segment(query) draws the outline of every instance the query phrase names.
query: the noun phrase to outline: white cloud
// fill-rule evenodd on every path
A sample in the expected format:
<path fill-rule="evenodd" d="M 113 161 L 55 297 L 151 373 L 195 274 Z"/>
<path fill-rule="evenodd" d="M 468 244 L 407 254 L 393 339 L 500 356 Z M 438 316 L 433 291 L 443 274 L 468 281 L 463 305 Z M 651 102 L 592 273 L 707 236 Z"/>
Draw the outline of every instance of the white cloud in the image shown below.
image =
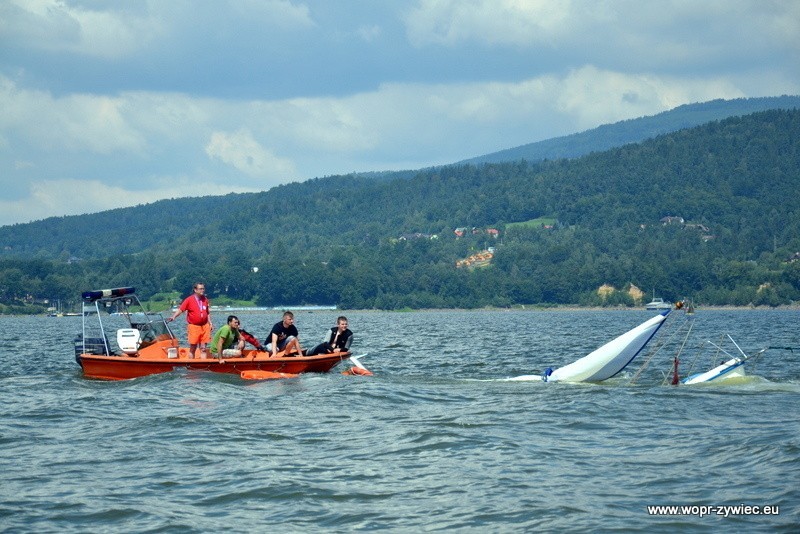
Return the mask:
<path fill-rule="evenodd" d="M 358 28 L 357 33 L 361 39 L 368 43 L 374 41 L 380 37 L 382 33 L 381 27 L 377 25 L 366 25 Z"/>
<path fill-rule="evenodd" d="M 185 176 L 161 176 L 156 180 L 162 187 L 139 190 L 109 185 L 99 180 L 44 180 L 31 183 L 29 195 L 23 202 L 0 200 L 0 225 L 33 221 L 55 216 L 77 215 L 154 202 L 160 199 L 199 196 L 224 195 L 233 192 L 253 192 L 259 189 L 202 181 L 191 180 Z"/>
<path fill-rule="evenodd" d="M 84 2 L 65 0 L 6 0 L 6 4 L 0 3 L 0 36 L 25 47 L 62 54 L 70 53 L 107 60 L 131 57 L 141 51 L 152 50 L 156 53 L 165 53 L 165 47 L 181 48 L 203 39 L 218 29 L 224 38 L 229 30 L 224 24 L 233 20 L 240 24 L 247 24 L 264 32 L 314 27 L 308 7 L 285 0 L 246 0 L 216 1 L 204 5 L 193 0 L 182 0 L 131 2 Z M 183 36 L 191 42 L 172 42 L 174 36 Z"/>
<path fill-rule="evenodd" d="M 145 138 L 131 126 L 125 115 L 126 99 L 80 94 L 57 98 L 44 91 L 19 89 L 9 80 L 0 76 L 0 127 L 8 135 L 15 134 L 32 145 L 45 150 L 88 151 L 93 153 L 106 154 L 120 150 L 136 152 L 142 151 L 146 144 Z"/>
<path fill-rule="evenodd" d="M 375 93 L 353 99 L 351 112 L 358 121 L 384 133 L 384 138 L 371 138 L 376 145 L 391 144 L 400 153 L 407 147 L 412 151 L 423 151 L 421 139 L 439 140 L 446 146 L 449 138 L 458 143 L 467 144 L 470 137 L 486 139 L 484 132 L 501 140 L 504 130 L 526 130 L 529 136 L 543 138 L 556 127 L 567 131 L 590 128 L 606 123 L 657 113 L 686 103 L 706 101 L 716 98 L 737 98 L 743 96 L 742 91 L 729 81 L 715 78 L 691 79 L 650 74 L 629 74 L 586 66 L 561 76 L 544 75 L 517 82 L 480 82 L 451 85 L 422 85 L 388 84 Z M 531 142 L 539 139 L 529 138 L 523 142 Z"/>
<path fill-rule="evenodd" d="M 405 17 L 407 37 L 412 44 L 419 47 L 440 46 L 455 49 L 464 45 L 530 52 L 532 65 L 546 62 L 555 57 L 563 66 L 576 68 L 582 64 L 633 71 L 645 68 L 652 70 L 686 71 L 694 67 L 737 70 L 746 65 L 762 66 L 774 57 L 800 56 L 800 1 L 727 0 L 642 2 L 638 0 L 616 0 L 597 2 L 585 0 L 421 0 Z M 796 63 L 800 71 L 800 59 Z"/>
<path fill-rule="evenodd" d="M 298 98 L 280 101 L 262 102 L 254 102 L 252 106 L 253 117 L 262 122 L 261 130 L 264 136 L 274 140 L 274 144 L 289 144 L 304 150 L 332 152 L 343 152 L 366 151 L 375 146 L 376 140 L 373 135 L 372 115 L 368 114 L 363 106 L 373 93 L 366 93 L 337 98 L 328 97 L 310 98 Z"/>
<path fill-rule="evenodd" d="M 266 189 L 280 183 L 343 172 L 413 168 L 445 163 L 625 119 L 657 113 L 685 103 L 745 96 L 742 90 L 725 78 L 693 78 L 625 73 L 584 66 L 559 76 L 549 74 L 515 82 L 477 82 L 457 84 L 385 84 L 375 91 L 337 98 L 312 98 L 266 101 L 229 101 L 195 98 L 188 95 L 135 92 L 112 98 L 83 95 L 53 98 L 43 92 L 20 90 L 8 82 L 0 86 L 0 131 L 4 131 L 4 143 L 0 144 L 0 164 L 9 171 L 2 181 L 28 179 L 35 183 L 61 183 L 68 188 L 77 187 L 77 182 L 60 181 L 66 178 L 99 181 L 84 189 L 103 193 L 100 180 L 115 192 L 107 196 L 133 204 L 139 193 L 118 194 L 131 188 L 153 188 L 145 200 L 199 194 L 195 183 L 219 183 L 219 191 Z M 166 171 L 191 178 L 185 188 L 165 189 L 156 178 Z M 37 205 L 46 206 L 45 197 L 31 200 Z"/>
<path fill-rule="evenodd" d="M 555 101 L 556 110 L 573 117 L 576 128 L 583 130 L 629 118 L 641 117 L 670 109 L 686 103 L 702 102 L 718 98 L 730 99 L 743 97 L 744 93 L 728 80 L 717 78 L 691 79 L 643 73 L 630 74 L 601 70 L 591 66 L 586 66 L 569 73 L 559 85 L 558 97 Z"/>
<path fill-rule="evenodd" d="M 229 8 L 239 13 L 241 17 L 251 20 L 255 19 L 258 23 L 266 27 L 279 27 L 291 29 L 316 26 L 310 15 L 310 11 L 307 5 L 284 0 L 235 0 L 229 3 Z M 194 6 L 195 2 L 190 2 L 189 6 Z"/>
<path fill-rule="evenodd" d="M 205 148 L 206 152 L 210 158 L 219 160 L 235 168 L 246 175 L 253 177 L 270 178 L 278 183 L 291 180 L 296 172 L 291 160 L 279 158 L 261 146 L 253 137 L 249 130 L 244 129 L 233 133 L 223 132 L 214 132 Z"/>
<path fill-rule="evenodd" d="M 102 58 L 117 58 L 128 55 L 140 49 L 153 38 L 165 31 L 160 22 L 146 13 L 141 14 L 126 10 L 93 10 L 61 0 L 11 0 L 0 13 L 10 16 L 8 26 L 3 26 L 0 35 L 6 35 L 33 48 L 59 52 L 69 52 Z"/>
<path fill-rule="evenodd" d="M 453 46 L 465 41 L 478 40 L 489 44 L 522 45 L 551 42 L 567 30 L 573 10 L 571 1 L 555 2 L 551 0 L 423 0 L 407 15 L 407 27 L 409 38 L 415 45 L 420 46 L 431 43 Z"/>
<path fill-rule="evenodd" d="M 477 82 L 457 84 L 384 84 L 376 91 L 340 98 L 294 99 L 286 101 L 255 102 L 239 107 L 226 107 L 224 114 L 246 123 L 259 141 L 280 149 L 280 154 L 293 155 L 300 175 L 305 178 L 354 170 L 379 170 L 418 167 L 450 162 L 505 148 L 590 128 L 606 123 L 657 113 L 685 103 L 745 96 L 735 84 L 722 78 L 691 79 L 651 74 L 629 74 L 586 66 L 560 75 L 543 75 L 516 82 Z"/>
<path fill-rule="evenodd" d="M 14 168 L 17 170 L 25 169 L 30 168 L 34 168 L 35 166 L 34 162 L 20 160 L 16 160 L 15 162 L 14 160 Z"/>

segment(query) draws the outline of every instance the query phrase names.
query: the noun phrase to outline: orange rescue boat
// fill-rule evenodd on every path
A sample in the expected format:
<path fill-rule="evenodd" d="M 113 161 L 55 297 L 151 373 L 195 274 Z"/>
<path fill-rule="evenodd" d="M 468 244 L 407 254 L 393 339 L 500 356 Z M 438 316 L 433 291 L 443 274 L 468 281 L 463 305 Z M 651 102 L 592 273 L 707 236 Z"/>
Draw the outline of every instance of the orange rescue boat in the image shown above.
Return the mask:
<path fill-rule="evenodd" d="M 75 357 L 86 378 L 113 380 L 124 380 L 181 369 L 205 371 L 242 375 L 244 371 L 257 371 L 289 376 L 304 373 L 326 373 L 341 362 L 350 358 L 351 352 L 338 352 L 313 356 L 286 355 L 280 352 L 274 357 L 263 351 L 245 349 L 240 357 L 232 357 L 199 359 L 190 357 L 189 349 L 181 346 L 161 314 L 145 311 L 132 287 L 83 292 L 83 331 L 75 338 Z M 92 315 L 96 315 L 96 325 L 91 321 Z"/>

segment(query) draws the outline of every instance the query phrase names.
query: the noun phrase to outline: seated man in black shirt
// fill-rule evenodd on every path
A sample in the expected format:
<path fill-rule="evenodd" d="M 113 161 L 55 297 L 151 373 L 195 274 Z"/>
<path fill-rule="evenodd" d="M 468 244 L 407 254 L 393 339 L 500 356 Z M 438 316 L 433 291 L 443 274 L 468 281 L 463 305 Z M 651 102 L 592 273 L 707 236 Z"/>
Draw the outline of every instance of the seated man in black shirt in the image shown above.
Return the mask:
<path fill-rule="evenodd" d="M 299 334 L 297 329 L 294 325 L 294 315 L 290 310 L 283 313 L 283 320 L 275 324 L 265 342 L 267 351 L 274 357 L 278 351 L 285 351 L 285 357 L 296 352 L 298 356 L 302 355 L 302 351 L 299 340 Z"/>

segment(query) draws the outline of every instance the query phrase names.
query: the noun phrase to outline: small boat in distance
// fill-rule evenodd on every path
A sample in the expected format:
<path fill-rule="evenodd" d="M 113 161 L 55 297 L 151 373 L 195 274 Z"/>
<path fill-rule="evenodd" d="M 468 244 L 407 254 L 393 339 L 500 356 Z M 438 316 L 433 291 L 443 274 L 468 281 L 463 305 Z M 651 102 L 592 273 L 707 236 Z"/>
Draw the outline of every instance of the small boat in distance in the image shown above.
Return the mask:
<path fill-rule="evenodd" d="M 655 297 L 655 291 L 653 291 L 653 297 L 652 301 L 646 304 L 645 307 L 646 310 L 656 311 L 663 310 L 668 310 L 672 309 L 672 304 L 663 300 L 663 298 Z"/>
<path fill-rule="evenodd" d="M 645 307 L 646 309 L 652 311 L 672 309 L 672 306 L 670 303 L 666 302 L 661 298 L 654 298 L 651 302 L 647 303 Z"/>

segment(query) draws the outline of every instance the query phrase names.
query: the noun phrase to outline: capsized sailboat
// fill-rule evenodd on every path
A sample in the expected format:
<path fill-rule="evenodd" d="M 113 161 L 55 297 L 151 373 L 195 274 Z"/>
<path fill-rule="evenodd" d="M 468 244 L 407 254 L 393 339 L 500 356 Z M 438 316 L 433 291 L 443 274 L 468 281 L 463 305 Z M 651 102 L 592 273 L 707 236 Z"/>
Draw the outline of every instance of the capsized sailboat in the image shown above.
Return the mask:
<path fill-rule="evenodd" d="M 545 382 L 598 382 L 612 377 L 621 372 L 645 347 L 663 324 L 671 310 L 664 311 L 600 347 L 594 351 L 570 364 L 556 369 L 549 368 L 541 375 L 528 375 L 516 377 L 509 380 L 541 380 Z"/>
<path fill-rule="evenodd" d="M 666 310 L 654 317 L 605 344 L 588 355 L 568 365 L 554 370 L 547 369 L 541 378 L 547 382 L 563 381 L 572 382 L 595 382 L 605 380 L 614 376 L 623 370 L 644 348 L 663 324 L 670 310 Z"/>

